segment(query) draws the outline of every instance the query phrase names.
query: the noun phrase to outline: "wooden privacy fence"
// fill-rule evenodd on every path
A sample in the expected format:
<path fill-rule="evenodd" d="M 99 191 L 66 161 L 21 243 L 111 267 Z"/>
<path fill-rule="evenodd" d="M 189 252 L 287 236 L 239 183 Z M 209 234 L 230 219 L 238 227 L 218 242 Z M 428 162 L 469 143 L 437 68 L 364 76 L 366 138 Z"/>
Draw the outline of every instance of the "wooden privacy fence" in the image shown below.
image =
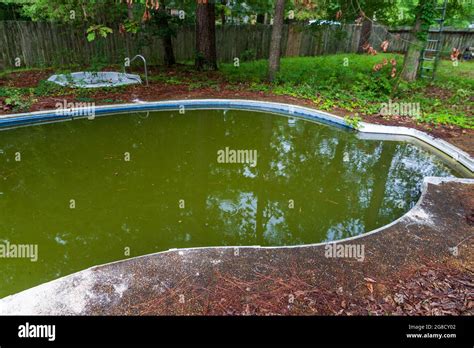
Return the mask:
<path fill-rule="evenodd" d="M 19 58 L 22 67 L 30 67 L 53 66 L 73 64 L 90 64 L 96 62 L 123 63 L 125 58 L 141 53 L 145 56 L 149 64 L 159 64 L 163 62 L 163 51 L 160 38 L 148 38 L 142 34 L 135 35 L 121 34 L 116 30 L 105 39 L 98 39 L 91 43 L 86 40 L 85 28 L 44 22 L 14 21 L 0 21 L 0 68 L 15 67 L 15 60 Z M 311 56 L 327 54 L 356 52 L 360 36 L 361 27 L 353 24 L 313 30 L 301 25 L 284 25 L 282 51 L 283 56 Z M 218 60 L 225 62 L 232 62 L 234 58 L 245 56 L 258 59 L 268 58 L 271 35 L 271 25 L 226 25 L 216 27 Z M 375 49 L 380 49 L 380 42 L 387 39 L 391 42 L 389 51 L 405 52 L 409 38 L 409 28 L 388 29 L 382 26 L 373 26 L 371 41 Z M 195 51 L 194 35 L 194 27 L 181 27 L 172 42 L 177 61 L 193 60 Z M 462 49 L 474 45 L 474 29 L 446 30 L 444 48 L 447 53 L 453 46 Z"/>

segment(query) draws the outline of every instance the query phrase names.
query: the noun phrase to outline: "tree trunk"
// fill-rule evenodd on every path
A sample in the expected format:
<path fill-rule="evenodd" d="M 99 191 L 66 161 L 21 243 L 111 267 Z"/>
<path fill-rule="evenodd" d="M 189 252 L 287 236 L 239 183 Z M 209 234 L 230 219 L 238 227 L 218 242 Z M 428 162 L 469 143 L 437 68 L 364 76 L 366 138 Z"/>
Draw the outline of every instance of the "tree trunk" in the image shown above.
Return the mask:
<path fill-rule="evenodd" d="M 260 13 L 262 14 L 257 14 L 256 22 L 260 24 L 264 24 L 265 20 L 265 14 L 264 14 Z"/>
<path fill-rule="evenodd" d="M 133 21 L 134 20 L 133 9 L 133 3 L 128 3 L 127 6 L 127 16 L 130 21 Z"/>
<path fill-rule="evenodd" d="M 271 42 L 270 48 L 269 67 L 269 71 L 268 73 L 270 82 L 274 81 L 276 75 L 279 70 L 280 66 L 281 42 L 283 27 L 284 14 L 285 0 L 276 0 L 275 13 L 273 23 Z"/>
<path fill-rule="evenodd" d="M 417 42 L 420 46 L 421 45 L 420 41 L 412 38 L 408 49 L 405 55 L 404 60 L 404 64 L 402 70 L 401 78 L 407 81 L 412 81 L 416 80 L 418 71 L 420 57 L 421 53 L 420 49 L 416 45 Z"/>
<path fill-rule="evenodd" d="M 358 53 L 363 53 L 364 51 L 363 47 L 367 42 L 368 44 L 371 35 L 372 27 L 372 21 L 365 17 L 362 23 L 362 24 L 360 37 L 358 45 Z"/>
<path fill-rule="evenodd" d="M 223 7 L 222 6 L 221 17 L 222 26 L 224 26 L 226 22 L 225 8 Z M 221 4 L 224 5 L 226 4 L 226 0 L 221 0 Z"/>
<path fill-rule="evenodd" d="M 166 66 L 171 66 L 176 63 L 172 43 L 172 34 L 170 26 L 169 28 L 168 16 L 164 2 L 162 1 L 160 6 L 159 11 L 158 25 L 163 33 L 163 35 L 161 39 L 164 50 L 164 61 Z"/>
<path fill-rule="evenodd" d="M 401 74 L 401 78 L 407 81 L 412 81 L 416 80 L 418 71 L 420 55 L 421 55 L 421 47 L 423 47 L 423 43 L 418 37 L 418 35 L 421 31 L 423 23 L 421 16 L 421 9 L 416 15 L 415 23 L 412 30 L 409 40 L 410 41 L 409 46 L 405 54 L 404 58 L 404 62 Z M 424 3 L 430 0 L 420 0 L 420 8 L 423 8 L 422 2 Z"/>
<path fill-rule="evenodd" d="M 196 11 L 196 47 L 195 68 L 198 70 L 217 70 L 216 40 L 215 37 L 215 7 L 214 2 L 210 1 L 207 2 L 203 1 L 198 1 Z"/>

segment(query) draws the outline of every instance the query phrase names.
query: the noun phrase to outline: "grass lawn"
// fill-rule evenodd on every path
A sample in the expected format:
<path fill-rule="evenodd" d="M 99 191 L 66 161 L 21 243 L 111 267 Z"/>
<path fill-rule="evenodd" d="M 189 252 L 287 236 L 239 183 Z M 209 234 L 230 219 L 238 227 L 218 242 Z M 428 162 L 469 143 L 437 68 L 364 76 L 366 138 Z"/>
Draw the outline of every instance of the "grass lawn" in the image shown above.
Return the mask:
<path fill-rule="evenodd" d="M 244 63 L 237 68 L 230 64 L 221 65 L 222 72 L 230 82 L 242 82 L 251 81 L 251 89 L 269 91 L 276 94 L 287 95 L 311 99 L 323 110 L 330 110 L 334 107 L 363 115 L 380 114 L 381 104 L 390 100 L 405 103 L 419 103 L 421 113 L 416 121 L 457 126 L 464 128 L 474 128 L 474 120 L 472 116 L 474 81 L 474 62 L 462 62 L 455 66 L 449 61 L 442 61 L 438 70 L 436 79 L 432 82 L 428 80 L 420 80 L 413 83 L 400 82 L 397 89 L 393 89 L 399 78 L 390 76 L 392 66 L 389 62 L 394 58 L 397 63 L 396 68 L 400 71 L 404 57 L 396 54 L 381 54 L 374 56 L 351 54 L 326 56 L 287 58 L 282 59 L 280 72 L 274 86 L 265 82 L 268 61 L 259 61 Z M 374 72 L 372 67 L 385 59 L 388 63 L 380 71 Z M 344 64 L 345 57 L 348 64 Z"/>
<path fill-rule="evenodd" d="M 380 115 L 384 103 L 392 102 L 418 106 L 420 113 L 415 115 L 383 115 L 385 119 L 409 117 L 420 123 L 436 126 L 440 125 L 457 128 L 474 129 L 474 120 L 472 113 L 474 102 L 474 62 L 460 62 L 456 67 L 449 61 L 441 61 L 435 81 L 421 80 L 411 83 L 399 81 L 398 76 L 402 66 L 403 56 L 396 54 L 379 54 L 375 56 L 351 54 L 339 54 L 326 56 L 283 58 L 281 62 L 281 70 L 274 84 L 266 82 L 267 60 L 243 62 L 237 67 L 232 64 L 220 64 L 220 71 L 215 73 L 194 72 L 192 65 L 180 65 L 175 68 L 150 67 L 150 87 L 146 91 L 144 86 L 134 86 L 91 90 L 63 88 L 45 81 L 52 72 L 65 72 L 64 68 L 46 71 L 39 69 L 9 71 L 0 74 L 0 110 L 13 111 L 28 111 L 33 104 L 45 98 L 66 96 L 75 100 L 102 103 L 114 103 L 125 102 L 130 90 L 135 91 L 140 99 L 141 94 L 151 96 L 153 89 L 159 87 L 163 90 L 181 88 L 180 92 L 204 91 L 242 91 L 294 97 L 309 100 L 315 108 L 330 111 L 338 110 L 352 117 L 356 121 L 366 115 Z M 22 81 L 35 74 L 40 77 L 25 86 Z M 391 78 L 392 58 L 396 64 L 397 74 L 395 78 Z M 373 70 L 374 64 L 387 63 L 378 71 Z M 88 70 L 86 67 L 71 67 L 68 71 Z M 119 66 L 108 66 L 109 70 L 122 70 Z M 21 73 L 21 78 L 13 77 Z"/>

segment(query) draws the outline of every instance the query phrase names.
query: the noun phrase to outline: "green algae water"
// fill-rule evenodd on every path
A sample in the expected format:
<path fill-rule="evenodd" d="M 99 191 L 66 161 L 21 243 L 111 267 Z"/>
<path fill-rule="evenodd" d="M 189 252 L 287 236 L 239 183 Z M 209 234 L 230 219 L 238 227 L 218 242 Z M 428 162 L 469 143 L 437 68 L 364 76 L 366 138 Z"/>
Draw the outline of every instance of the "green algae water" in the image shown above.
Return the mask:
<path fill-rule="evenodd" d="M 280 246 L 332 241 L 361 234 L 391 222 L 409 210 L 419 198 L 422 179 L 426 176 L 459 176 L 463 174 L 447 166 L 442 158 L 408 142 L 358 139 L 357 133 L 309 121 L 264 113 L 230 110 L 134 113 L 31 126 L 0 131 L 0 245 L 38 245 L 38 259 L 0 257 L 0 297 L 5 296 L 94 265 L 174 248 L 253 245 Z"/>

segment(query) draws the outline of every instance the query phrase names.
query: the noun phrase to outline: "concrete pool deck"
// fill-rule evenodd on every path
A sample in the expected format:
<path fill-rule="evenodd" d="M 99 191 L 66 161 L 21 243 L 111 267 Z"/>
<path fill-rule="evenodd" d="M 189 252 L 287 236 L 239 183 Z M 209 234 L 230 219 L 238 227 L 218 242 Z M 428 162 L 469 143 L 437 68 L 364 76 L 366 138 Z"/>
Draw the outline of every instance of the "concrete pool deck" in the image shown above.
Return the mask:
<path fill-rule="evenodd" d="M 400 273 L 431 262 L 446 261 L 474 265 L 473 245 L 474 179 L 453 179 L 425 178 L 423 195 L 417 205 L 405 215 L 390 225 L 364 235 L 338 242 L 337 245 L 364 247 L 364 257 L 361 261 L 355 254 L 342 257 L 327 257 L 327 244 L 276 248 L 244 247 L 225 247 L 172 250 L 94 267 L 13 295 L 0 300 L 0 315 L 151 315 L 254 314 L 345 314 L 354 305 L 365 299 L 373 300 L 390 298 L 402 303 L 405 295 L 392 292 Z"/>
<path fill-rule="evenodd" d="M 98 266 L 44 284 L 0 300 L 0 315 L 90 315 L 259 314 L 361 314 L 350 310 L 352 305 L 389 298 L 391 302 L 403 306 L 405 295 L 391 291 L 395 281 L 407 272 L 433 262 L 461 263 L 473 273 L 474 217 L 474 179 L 425 178 L 423 194 L 417 205 L 401 218 L 386 226 L 366 234 L 335 243 L 346 253 L 328 256 L 328 244 L 287 247 L 221 247 L 172 250 Z M 117 112 L 134 112 L 176 108 L 182 105 L 189 108 L 245 108 L 316 120 L 347 127 L 343 118 L 312 109 L 284 104 L 236 100 L 187 100 L 181 101 L 130 104 L 96 108 L 97 115 L 104 115 Z M 437 149 L 472 172 L 474 168 L 474 160 L 466 153 L 446 142 L 410 128 L 385 126 L 361 123 L 361 134 L 401 135 L 415 138 Z M 71 110 L 71 114 L 51 111 L 26 114 L 0 116 L 0 127 L 12 127 L 36 123 L 75 119 L 76 110 Z M 464 307 L 470 312 L 471 301 L 466 299 Z M 456 314 L 465 314 L 463 309 Z M 386 310 L 398 314 L 397 310 Z"/>

